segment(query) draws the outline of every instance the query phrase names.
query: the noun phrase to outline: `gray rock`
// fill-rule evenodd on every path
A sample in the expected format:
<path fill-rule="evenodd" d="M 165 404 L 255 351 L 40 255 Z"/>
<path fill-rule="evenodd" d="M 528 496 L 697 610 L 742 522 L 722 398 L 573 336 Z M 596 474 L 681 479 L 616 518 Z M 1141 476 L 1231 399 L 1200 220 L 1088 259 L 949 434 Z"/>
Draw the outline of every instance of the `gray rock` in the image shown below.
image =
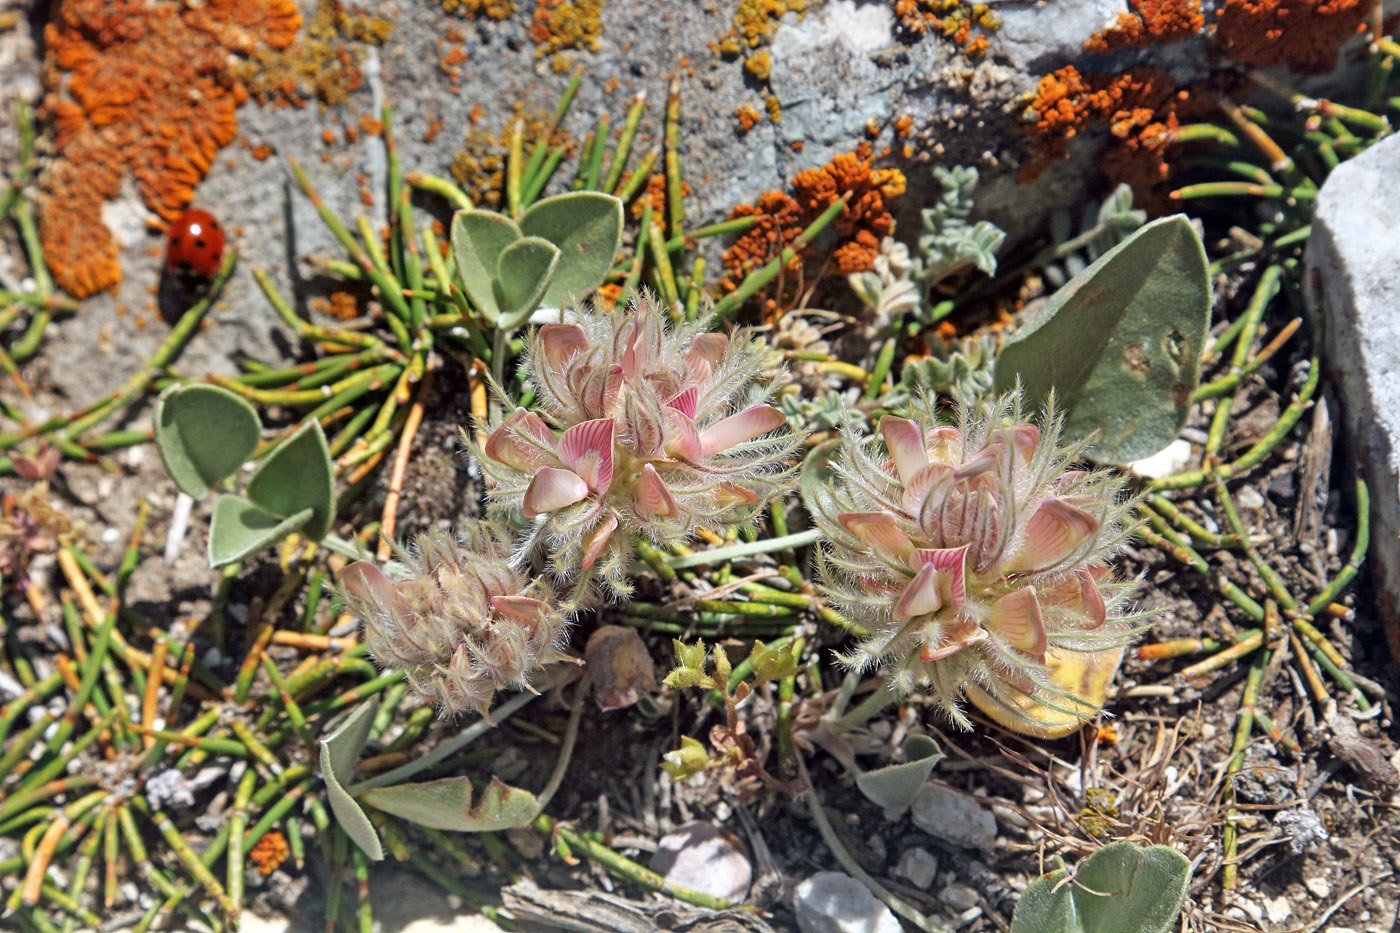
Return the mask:
<path fill-rule="evenodd" d="M 872 895 L 866 887 L 851 876 L 838 872 L 823 872 L 812 876 L 800 883 L 794 892 L 793 907 L 800 930 L 804 933 L 901 933 L 902 927 L 889 909 Z"/>
<path fill-rule="evenodd" d="M 904 878 L 917 889 L 926 890 L 931 886 L 937 874 L 938 864 L 936 857 L 923 847 L 912 847 L 903 852 L 894 873 Z"/>
<path fill-rule="evenodd" d="M 990 850 L 995 841 L 997 827 L 994 815 L 977 799 L 937 783 L 928 783 L 918 792 L 911 806 L 911 816 L 916 825 L 931 835 L 950 843 L 967 848 Z"/>
<path fill-rule="evenodd" d="M 1400 589 L 1400 439 L 1400 291 L 1400 134 L 1386 139 L 1333 171 L 1319 193 L 1306 258 L 1310 281 L 1319 283 L 1325 324 L 1324 359 L 1341 395 L 1351 458 L 1360 465 L 1370 490 L 1372 519 L 1371 544 L 1378 579 L 1379 609 L 1390 633 L 1392 653 L 1400 657 L 1400 608 L 1394 596 Z"/>
<path fill-rule="evenodd" d="M 651 869 L 662 875 L 669 884 L 698 891 L 732 902 L 744 901 L 752 878 L 752 865 L 737 838 L 712 824 L 698 821 L 683 825 L 661 839 L 657 850 L 650 860 Z"/>
<path fill-rule="evenodd" d="M 953 883 L 948 885 L 939 892 L 938 899 L 947 906 L 959 911 L 965 911 L 977 906 L 979 899 L 977 892 L 966 885 Z"/>
<path fill-rule="evenodd" d="M 605 109 L 617 128 L 634 93 L 645 92 L 649 104 L 632 162 L 661 141 L 667 76 L 679 59 L 691 62 L 682 82 L 681 162 L 692 190 L 686 222 L 692 227 L 721 218 L 733 207 L 862 142 L 871 119 L 885 128 L 875 150 L 895 142 L 891 125 L 898 116 L 912 118 L 911 160 L 891 159 L 906 172 L 910 191 L 894 205 L 906 237 L 918 231 L 918 210 L 936 194 L 926 162 L 977 162 L 985 171 L 981 206 L 1018 236 L 1030 233 L 1051 205 L 1073 199 L 1083 188 L 1096 144 L 1078 146 L 1076 161 L 1052 168 L 1032 187 L 1016 184 L 1013 173 L 1024 156 L 1018 101 L 1044 73 L 1026 66 L 1080 58 L 1079 44 L 1123 5 L 1121 0 L 1073 0 L 1001 11 L 1006 23 L 985 60 L 970 65 L 950 43 L 933 33 L 910 45 L 894 38 L 889 6 L 838 0 L 783 22 L 772 39 L 772 79 L 767 87 L 752 82 L 739 60 L 723 60 L 708 47 L 728 31 L 736 3 L 605 4 L 599 50 L 568 53 L 585 68 L 585 78 L 564 129 L 580 141 Z M 260 293 L 251 272 L 262 267 L 299 312 L 335 286 L 303 265 L 307 256 L 345 257 L 290 178 L 285 159 L 295 154 L 326 204 L 348 222 L 362 212 L 376 229 L 385 223 L 385 160 L 381 140 L 364 134 L 347 145 L 341 131 L 391 101 L 403 169 L 446 175 L 478 102 L 485 112 L 478 126 L 493 133 L 502 128 L 520 100 L 529 113 L 548 113 L 569 79 L 535 54 L 525 11 L 504 22 L 467 22 L 447 14 L 435 3 L 397 4 L 392 35 L 364 62 L 365 81 L 344 105 L 327 110 L 242 106 L 237 113 L 240 140 L 220 153 L 195 199 L 222 219 L 242 257 L 231 285 L 176 364 L 181 374 L 232 373 L 235 354 L 271 362 L 286 359 L 295 345 Z M 77 405 L 110 391 L 139 367 L 169 331 L 144 310 L 160 275 L 160 238 L 142 228 L 148 212 L 129 192 L 106 212 L 123 231 L 122 284 L 86 301 L 82 313 L 54 322 L 48 342 L 50 380 Z M 0 84 L 33 100 L 37 89 L 33 54 L 0 38 Z M 455 89 L 441 65 L 447 28 L 461 28 L 469 60 Z M 765 119 L 740 138 L 733 111 L 743 104 L 762 110 L 770 89 L 783 108 L 779 124 Z M 20 273 L 0 249 L 0 278 L 17 287 Z M 13 146 L 6 116 L 0 116 L 0 155 Z M 574 159 L 568 159 L 550 192 L 571 182 Z M 261 145 L 276 151 L 264 161 L 251 155 Z M 137 314 L 147 317 L 146 327 L 132 326 Z M 361 185 L 374 204 L 361 203 Z M 337 142 L 321 141 L 330 128 Z"/>

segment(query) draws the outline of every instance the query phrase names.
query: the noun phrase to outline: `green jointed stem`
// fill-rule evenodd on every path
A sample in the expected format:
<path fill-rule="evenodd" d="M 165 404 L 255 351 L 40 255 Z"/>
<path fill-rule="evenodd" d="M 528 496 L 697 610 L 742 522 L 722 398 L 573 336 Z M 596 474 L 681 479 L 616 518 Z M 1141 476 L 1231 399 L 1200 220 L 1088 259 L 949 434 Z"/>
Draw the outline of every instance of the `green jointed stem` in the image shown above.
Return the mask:
<path fill-rule="evenodd" d="M 606 111 L 600 114 L 592 139 L 592 146 L 585 158 L 581 157 L 580 166 L 581 180 L 575 183 L 575 189 L 599 190 L 599 180 L 602 169 L 602 160 L 607 148 L 609 129 L 609 117 Z M 613 187 L 605 187 L 601 189 L 606 193 L 611 193 Z"/>
<path fill-rule="evenodd" d="M 450 181 L 433 175 L 421 172 L 409 172 L 404 177 L 404 181 L 414 188 L 437 195 L 447 200 L 452 207 L 458 209 L 470 209 L 473 205 L 468 195 Z"/>
<path fill-rule="evenodd" d="M 647 152 L 635 170 L 617 192 L 617 196 L 625 203 L 630 202 L 640 189 L 647 181 L 655 164 L 660 157 L 660 147 L 651 149 Z"/>
<path fill-rule="evenodd" d="M 812 529 L 778 538 L 771 538 L 696 552 L 688 555 L 666 558 L 666 564 L 674 570 L 719 563 L 753 555 L 793 549 L 811 544 L 820 540 L 822 536 L 820 530 Z"/>
<path fill-rule="evenodd" d="M 644 111 L 645 95 L 640 93 L 634 99 L 628 110 L 619 139 L 600 190 L 609 193 L 615 191 L 622 177 Z M 600 147 L 606 150 L 606 137 L 600 134 Z"/>

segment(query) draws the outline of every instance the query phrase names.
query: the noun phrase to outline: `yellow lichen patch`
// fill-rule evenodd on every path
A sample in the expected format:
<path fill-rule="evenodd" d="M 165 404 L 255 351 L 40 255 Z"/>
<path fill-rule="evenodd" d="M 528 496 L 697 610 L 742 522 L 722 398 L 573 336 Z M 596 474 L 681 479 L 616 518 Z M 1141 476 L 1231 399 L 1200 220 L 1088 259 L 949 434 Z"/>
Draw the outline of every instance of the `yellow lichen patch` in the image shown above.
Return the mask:
<path fill-rule="evenodd" d="M 986 3 L 969 3 L 964 0 L 895 0 L 894 7 L 900 33 L 907 39 L 916 39 L 931 31 L 941 34 L 959 48 L 969 61 L 976 61 L 984 55 L 990 44 L 987 36 L 1000 28 L 1001 21 Z"/>
<path fill-rule="evenodd" d="M 102 204 L 118 195 L 124 178 L 130 173 L 145 204 L 168 223 L 188 205 L 220 149 L 237 135 L 235 111 L 249 94 L 231 66 L 232 56 L 247 56 L 262 47 L 285 48 L 294 41 L 302 20 L 294 0 L 208 0 L 195 9 L 170 0 L 60 0 L 45 30 L 44 109 L 52 124 L 57 155 L 40 178 L 40 231 L 47 262 L 59 286 L 81 298 L 117 284 L 121 277 L 116 244 L 102 220 Z"/>
<path fill-rule="evenodd" d="M 494 20 L 503 20 L 509 18 L 516 10 L 515 0 L 443 0 L 442 5 L 445 12 L 462 14 L 470 18 L 483 17 Z"/>
<path fill-rule="evenodd" d="M 747 72 L 759 81 L 767 81 L 771 72 L 771 56 L 766 49 L 753 54 L 745 62 L 744 67 Z"/>
<path fill-rule="evenodd" d="M 804 16 L 809 6 L 808 0 L 740 0 L 733 21 L 735 35 L 731 36 L 753 49 L 765 44 L 776 30 L 782 17 L 789 12 Z"/>
<path fill-rule="evenodd" d="M 531 28 L 531 36 L 536 45 L 536 56 L 556 55 L 555 70 L 560 70 L 559 65 L 567 66 L 567 62 L 558 54 L 569 50 L 582 49 L 597 51 L 601 44 L 601 22 L 602 0 L 538 0 Z"/>
<path fill-rule="evenodd" d="M 363 82 L 360 66 L 364 51 L 360 44 L 381 44 L 392 31 L 393 23 L 380 17 L 346 12 L 339 0 L 320 0 L 301 40 L 287 49 L 260 51 L 238 67 L 239 76 L 258 100 L 302 106 L 312 98 L 331 106 L 342 105 Z"/>
<path fill-rule="evenodd" d="M 775 124 L 781 122 L 781 105 L 776 95 L 770 94 L 765 97 L 765 105 L 770 121 Z"/>
<path fill-rule="evenodd" d="M 498 132 L 492 132 L 479 125 L 482 114 L 475 109 L 461 148 L 455 153 L 450 168 L 450 174 L 478 207 L 498 209 L 503 201 L 507 152 L 512 126 L 523 119 L 524 150 L 528 152 L 547 131 L 551 114 L 541 110 L 527 110 L 523 103 L 517 102 L 512 116 Z M 557 130 L 549 142 L 553 145 L 565 145 L 571 153 L 575 144 L 563 130 Z"/>

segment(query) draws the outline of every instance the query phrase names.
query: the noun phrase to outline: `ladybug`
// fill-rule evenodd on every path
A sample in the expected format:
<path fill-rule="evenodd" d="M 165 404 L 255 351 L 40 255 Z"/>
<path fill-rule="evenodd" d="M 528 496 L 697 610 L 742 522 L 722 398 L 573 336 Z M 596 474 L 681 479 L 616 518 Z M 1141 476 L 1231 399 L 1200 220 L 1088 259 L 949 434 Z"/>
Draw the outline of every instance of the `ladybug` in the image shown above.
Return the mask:
<path fill-rule="evenodd" d="M 191 208 L 183 212 L 169 228 L 165 264 L 167 271 L 176 274 L 192 275 L 205 278 L 213 278 L 218 271 L 221 263 L 225 241 L 224 233 L 219 221 L 208 212 L 200 209 Z"/>

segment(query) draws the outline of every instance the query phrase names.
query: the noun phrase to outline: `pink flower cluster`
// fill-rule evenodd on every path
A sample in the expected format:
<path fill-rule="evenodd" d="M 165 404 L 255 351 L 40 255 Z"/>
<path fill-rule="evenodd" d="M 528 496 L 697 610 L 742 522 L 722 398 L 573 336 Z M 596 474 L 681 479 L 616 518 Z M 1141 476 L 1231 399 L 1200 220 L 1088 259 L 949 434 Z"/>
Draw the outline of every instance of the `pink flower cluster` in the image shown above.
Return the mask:
<path fill-rule="evenodd" d="M 1124 522 L 1130 509 L 1119 479 L 1106 472 L 1069 469 L 1079 450 L 1058 447 L 1059 422 L 1053 419 L 1040 426 L 1025 422 L 1013 396 L 975 410 L 963 409 L 958 426 L 939 424 L 929 401 L 916 401 L 910 419 L 886 415 L 879 424 L 880 439 L 847 440 L 835 464 L 835 481 L 819 493 L 814 518 L 831 541 L 820 553 L 819 568 L 832 603 L 870 632 L 847 660 L 854 666 L 884 666 L 901 693 L 923 686 L 957 724 L 969 725 L 959 706 L 965 685 L 974 683 L 1019 719 L 1017 703 L 1027 696 L 1053 706 L 1060 691 L 1050 681 L 1046 655 L 1049 648 L 1092 653 L 1116 649 L 1134 636 L 1134 619 L 1119 612 L 1131 586 L 1113 584 L 1107 562 L 1125 536 Z"/>

